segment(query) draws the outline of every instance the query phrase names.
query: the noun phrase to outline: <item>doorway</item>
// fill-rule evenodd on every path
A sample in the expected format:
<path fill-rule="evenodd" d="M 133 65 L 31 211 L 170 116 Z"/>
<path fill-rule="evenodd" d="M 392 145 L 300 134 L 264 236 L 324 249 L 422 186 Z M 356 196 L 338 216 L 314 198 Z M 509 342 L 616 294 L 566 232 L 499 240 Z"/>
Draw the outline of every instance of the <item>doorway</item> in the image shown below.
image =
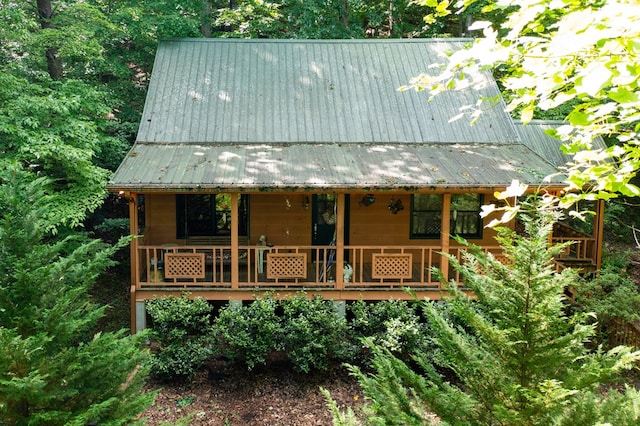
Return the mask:
<path fill-rule="evenodd" d="M 324 246 L 335 245 L 336 241 L 335 230 L 337 208 L 336 207 L 336 194 L 314 194 L 312 197 L 312 238 L 311 236 L 312 245 Z M 346 246 L 349 242 L 349 195 L 345 195 L 345 206 L 344 210 L 345 214 L 344 223 L 344 243 Z M 322 252 L 318 256 L 322 257 Z"/>

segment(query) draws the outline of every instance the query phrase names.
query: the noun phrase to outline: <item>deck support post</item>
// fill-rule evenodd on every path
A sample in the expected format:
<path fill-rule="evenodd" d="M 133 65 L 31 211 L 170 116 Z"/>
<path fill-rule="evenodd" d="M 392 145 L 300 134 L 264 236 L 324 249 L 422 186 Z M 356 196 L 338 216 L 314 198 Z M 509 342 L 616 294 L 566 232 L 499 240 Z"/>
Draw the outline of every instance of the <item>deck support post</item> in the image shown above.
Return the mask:
<path fill-rule="evenodd" d="M 135 332 L 137 333 L 143 331 L 146 327 L 146 308 L 145 301 L 135 301 Z"/>
<path fill-rule="evenodd" d="M 337 198 L 336 226 L 335 230 L 336 234 L 336 241 L 335 286 L 339 290 L 344 290 L 344 278 L 343 274 L 344 268 L 344 239 L 345 205 L 345 196 L 343 193 L 339 193 L 336 198 Z"/>
<path fill-rule="evenodd" d="M 336 314 L 337 314 L 339 318 L 346 318 L 346 302 L 344 301 L 333 301 L 334 306 L 336 310 Z"/>
<path fill-rule="evenodd" d="M 243 305 L 243 301 L 241 300 L 229 300 L 229 307 L 235 309 L 241 309 Z"/>
<path fill-rule="evenodd" d="M 138 331 L 136 326 L 137 320 L 137 311 L 135 293 L 138 287 L 138 280 L 140 279 L 139 270 L 138 238 L 132 238 L 130 245 L 130 296 L 131 304 L 130 308 L 131 328 L 130 330 L 132 334 L 136 333 Z M 124 193 L 128 200 L 130 224 L 130 235 L 136 236 L 139 234 L 138 225 L 139 222 L 137 204 L 138 206 L 138 198 L 137 194 Z"/>
<path fill-rule="evenodd" d="M 596 214 L 594 219 L 593 234 L 595 241 L 594 247 L 595 253 L 592 253 L 593 258 L 595 261 L 596 271 L 599 271 L 601 267 L 602 257 L 602 252 L 603 232 L 604 224 L 605 202 L 604 200 L 597 200 L 595 208 Z"/>
<path fill-rule="evenodd" d="M 231 213 L 232 217 L 231 222 L 231 288 L 235 289 L 239 289 L 239 239 L 238 235 L 239 229 L 239 218 L 238 193 L 231 193 Z"/>
<path fill-rule="evenodd" d="M 448 254 L 450 250 L 450 226 L 451 204 L 451 194 L 446 192 L 443 196 L 441 227 L 441 237 L 442 253 Z M 441 288 L 449 279 L 449 262 L 447 257 L 441 254 L 441 265 L 440 267 L 444 282 L 439 283 Z"/>

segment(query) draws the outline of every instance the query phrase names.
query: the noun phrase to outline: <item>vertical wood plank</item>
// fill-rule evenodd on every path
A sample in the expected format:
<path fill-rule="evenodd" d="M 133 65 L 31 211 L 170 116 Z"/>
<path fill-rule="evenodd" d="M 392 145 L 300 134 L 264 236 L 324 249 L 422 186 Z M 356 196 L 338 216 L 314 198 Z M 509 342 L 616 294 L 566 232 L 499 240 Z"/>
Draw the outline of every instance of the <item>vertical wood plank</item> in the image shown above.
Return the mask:
<path fill-rule="evenodd" d="M 238 193 L 230 193 L 231 203 L 231 278 L 231 289 L 239 289 L 239 239 L 238 235 L 239 229 L 239 212 Z"/>
<path fill-rule="evenodd" d="M 450 249 L 450 226 L 451 204 L 451 194 L 446 192 L 443 196 L 442 216 L 441 227 L 441 238 L 442 252 L 448 254 Z M 441 256 L 441 271 L 445 282 L 449 279 L 449 262 L 446 256 Z M 440 287 L 445 283 L 441 282 Z"/>
<path fill-rule="evenodd" d="M 344 279 L 343 275 L 344 265 L 344 230 L 345 208 L 345 195 L 342 193 L 338 193 L 336 199 L 337 212 L 336 219 L 336 243 L 335 284 L 336 288 L 340 290 L 344 289 Z"/>
<path fill-rule="evenodd" d="M 130 256 L 131 260 L 130 265 L 130 272 L 131 276 L 130 287 L 130 315 L 131 333 L 135 334 L 137 329 L 136 318 L 136 291 L 139 285 L 139 264 L 140 264 L 138 248 L 138 242 L 137 238 L 133 238 L 130 244 Z M 138 209 L 137 211 L 138 198 L 137 194 L 124 194 L 128 198 L 129 204 L 130 234 L 136 236 L 138 235 Z"/>

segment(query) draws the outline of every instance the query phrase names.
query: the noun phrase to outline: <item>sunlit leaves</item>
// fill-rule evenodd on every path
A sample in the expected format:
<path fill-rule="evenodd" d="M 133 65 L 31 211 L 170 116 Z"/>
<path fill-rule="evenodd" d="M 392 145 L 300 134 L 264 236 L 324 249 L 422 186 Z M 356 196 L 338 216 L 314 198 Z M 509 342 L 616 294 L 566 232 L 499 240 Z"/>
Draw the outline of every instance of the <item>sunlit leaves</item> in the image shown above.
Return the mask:
<path fill-rule="evenodd" d="M 577 156 L 569 167 L 568 189 L 583 189 L 585 185 L 600 191 L 604 197 L 610 197 L 617 192 L 628 195 L 639 192 L 629 181 L 640 167 L 636 124 L 640 121 L 640 92 L 638 86 L 640 71 L 640 4 L 632 0 L 616 0 L 593 3 L 540 0 L 501 0 L 488 3 L 493 10 L 502 9 L 507 12 L 507 18 L 501 26 L 491 26 L 485 21 L 474 24 L 471 28 L 483 31 L 481 35 L 466 52 L 457 52 L 449 57 L 442 72 L 427 79 L 416 80 L 414 84 L 435 94 L 445 90 L 457 90 L 481 84 L 482 80 L 474 77 L 482 66 L 499 67 L 507 72 L 501 75 L 509 110 L 519 113 L 521 121 L 528 122 L 535 117 L 536 111 L 554 109 L 567 104 L 571 107 L 565 118 L 570 129 L 558 133 L 567 143 L 582 147 L 588 146 L 594 138 L 616 136 L 621 143 L 625 154 L 613 153 L 596 165 L 592 156 Z M 464 0 L 459 3 L 461 12 L 487 3 L 476 0 Z M 466 82 L 461 84 L 459 77 L 465 75 Z"/>

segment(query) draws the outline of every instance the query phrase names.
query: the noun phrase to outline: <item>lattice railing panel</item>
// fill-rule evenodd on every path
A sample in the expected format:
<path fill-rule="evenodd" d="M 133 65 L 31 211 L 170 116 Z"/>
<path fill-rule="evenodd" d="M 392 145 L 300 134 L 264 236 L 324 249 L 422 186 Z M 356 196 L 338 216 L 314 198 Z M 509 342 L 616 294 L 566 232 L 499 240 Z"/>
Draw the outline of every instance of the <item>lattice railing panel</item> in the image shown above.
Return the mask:
<path fill-rule="evenodd" d="M 205 257 L 204 253 L 167 253 L 165 256 L 165 278 L 175 279 L 190 279 L 205 278 Z"/>
<path fill-rule="evenodd" d="M 412 253 L 394 253 L 390 254 L 384 253 L 374 253 L 372 256 L 373 265 L 372 266 L 372 278 L 377 279 L 407 279 L 412 277 Z"/>
<path fill-rule="evenodd" d="M 267 279 L 307 278 L 307 258 L 306 253 L 267 253 Z"/>

